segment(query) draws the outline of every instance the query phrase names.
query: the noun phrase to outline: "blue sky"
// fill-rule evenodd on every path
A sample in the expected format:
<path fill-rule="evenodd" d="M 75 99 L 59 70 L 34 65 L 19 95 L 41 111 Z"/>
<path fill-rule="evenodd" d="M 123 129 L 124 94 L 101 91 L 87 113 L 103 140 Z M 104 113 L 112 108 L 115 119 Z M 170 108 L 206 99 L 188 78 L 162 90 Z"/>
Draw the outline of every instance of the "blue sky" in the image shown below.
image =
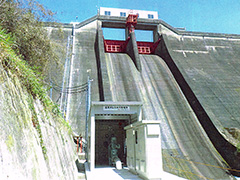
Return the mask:
<path fill-rule="evenodd" d="M 217 33 L 240 34 L 240 0 L 134 0 L 136 1 L 130 0 L 37 0 L 44 5 L 49 9 L 57 13 L 56 18 L 61 22 L 69 22 L 76 21 L 76 16 L 78 16 L 78 21 L 80 22 L 93 16 L 97 14 L 97 9 L 100 7 L 108 7 L 129 9 L 150 10 L 154 11 L 158 11 L 159 18 L 174 27 L 185 27 L 189 31 L 212 32 Z"/>

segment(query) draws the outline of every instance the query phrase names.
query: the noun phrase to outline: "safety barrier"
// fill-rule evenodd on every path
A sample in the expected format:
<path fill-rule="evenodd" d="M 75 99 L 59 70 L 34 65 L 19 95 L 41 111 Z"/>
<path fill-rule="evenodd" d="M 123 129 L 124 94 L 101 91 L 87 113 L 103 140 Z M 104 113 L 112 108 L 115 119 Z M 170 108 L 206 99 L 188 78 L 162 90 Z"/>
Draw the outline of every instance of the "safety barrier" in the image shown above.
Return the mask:
<path fill-rule="evenodd" d="M 126 48 L 128 43 L 130 39 L 129 37 L 126 41 L 114 40 L 105 40 L 104 38 L 104 44 L 105 52 L 112 53 L 126 53 Z M 160 41 L 160 38 L 158 41 L 154 43 L 155 42 L 142 42 L 138 41 L 137 43 L 138 49 L 139 54 L 154 54 L 155 51 Z"/>
<path fill-rule="evenodd" d="M 129 37 L 126 41 L 114 40 L 105 40 L 104 38 L 104 46 L 105 52 L 112 53 L 124 53 L 126 52 L 126 48 L 129 40 L 131 39 Z"/>

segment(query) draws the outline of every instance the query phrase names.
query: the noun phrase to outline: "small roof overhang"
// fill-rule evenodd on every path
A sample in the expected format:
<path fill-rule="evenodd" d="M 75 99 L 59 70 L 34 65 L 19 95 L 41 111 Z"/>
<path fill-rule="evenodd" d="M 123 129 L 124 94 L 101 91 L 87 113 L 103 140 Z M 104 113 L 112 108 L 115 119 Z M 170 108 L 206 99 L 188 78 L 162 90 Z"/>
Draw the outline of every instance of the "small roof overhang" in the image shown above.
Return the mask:
<path fill-rule="evenodd" d="M 138 119 L 139 114 L 141 114 L 142 108 L 142 102 L 134 102 L 130 101 L 122 102 L 112 102 L 104 101 L 98 102 L 94 101 L 91 103 L 91 107 L 90 112 L 94 114 L 95 115 L 95 119 L 108 120 L 116 119 L 120 120 L 122 119 L 123 120 L 127 119 L 129 120 Z"/>

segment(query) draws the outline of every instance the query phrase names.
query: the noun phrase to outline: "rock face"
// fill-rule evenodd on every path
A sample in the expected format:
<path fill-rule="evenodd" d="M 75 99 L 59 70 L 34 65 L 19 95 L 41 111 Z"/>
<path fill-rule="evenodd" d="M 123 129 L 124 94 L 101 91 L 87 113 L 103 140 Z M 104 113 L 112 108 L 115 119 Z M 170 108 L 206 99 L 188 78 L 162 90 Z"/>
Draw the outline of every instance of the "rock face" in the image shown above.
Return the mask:
<path fill-rule="evenodd" d="M 75 149 L 71 136 L 71 132 L 67 124 L 63 120 L 47 110 L 46 109 L 37 98 L 33 98 L 31 94 L 29 94 L 16 75 L 6 71 L 3 67 L 1 62 L 0 67 L 0 179 L 40 179 L 44 180 L 49 179 L 77 179 L 77 169 L 75 165 L 76 157 L 74 153 Z"/>

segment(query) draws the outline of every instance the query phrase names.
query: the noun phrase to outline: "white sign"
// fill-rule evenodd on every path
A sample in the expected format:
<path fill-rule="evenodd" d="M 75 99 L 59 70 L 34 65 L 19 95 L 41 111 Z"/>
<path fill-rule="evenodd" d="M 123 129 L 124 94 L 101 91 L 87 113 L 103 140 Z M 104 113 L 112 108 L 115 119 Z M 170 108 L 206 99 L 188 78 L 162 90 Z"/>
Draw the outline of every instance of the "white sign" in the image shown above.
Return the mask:
<path fill-rule="evenodd" d="M 103 110 L 106 111 L 118 111 L 116 110 L 125 111 L 130 111 L 130 107 L 128 106 L 114 105 L 110 105 L 108 106 L 103 106 Z"/>

